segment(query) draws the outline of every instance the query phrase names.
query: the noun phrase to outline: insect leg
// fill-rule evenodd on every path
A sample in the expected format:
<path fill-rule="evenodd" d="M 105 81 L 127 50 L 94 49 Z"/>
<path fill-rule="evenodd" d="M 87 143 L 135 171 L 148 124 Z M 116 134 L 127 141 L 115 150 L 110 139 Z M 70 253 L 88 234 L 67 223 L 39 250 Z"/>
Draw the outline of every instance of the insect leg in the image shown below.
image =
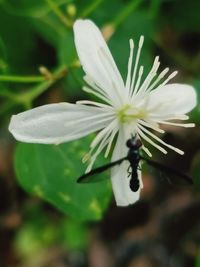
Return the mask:
<path fill-rule="evenodd" d="M 130 177 L 132 173 L 132 169 L 130 164 L 127 170 L 128 176 L 129 177 Z"/>

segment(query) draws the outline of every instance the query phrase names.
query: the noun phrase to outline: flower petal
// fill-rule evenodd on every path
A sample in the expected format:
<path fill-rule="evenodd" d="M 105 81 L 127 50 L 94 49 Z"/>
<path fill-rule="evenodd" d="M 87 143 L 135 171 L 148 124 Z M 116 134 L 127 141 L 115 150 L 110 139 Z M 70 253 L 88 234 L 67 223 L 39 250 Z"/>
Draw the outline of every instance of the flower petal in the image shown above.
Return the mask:
<path fill-rule="evenodd" d="M 196 106 L 197 102 L 197 98 L 196 93 L 193 87 L 189 85 L 183 84 L 169 84 L 160 88 L 154 89 L 156 90 L 151 91 L 150 96 L 148 103 L 148 109 L 151 110 L 152 115 L 157 115 L 162 118 L 162 116 L 164 116 L 166 120 L 168 115 L 170 116 L 173 114 L 175 115 L 184 114 L 190 111 Z"/>
<path fill-rule="evenodd" d="M 107 126 L 112 120 L 112 112 L 109 112 L 103 108 L 87 106 L 78 104 L 59 103 L 57 104 L 50 104 L 35 108 L 31 110 L 20 113 L 17 115 L 12 116 L 11 121 L 9 126 L 9 130 L 17 140 L 25 142 L 36 143 L 52 144 L 56 144 L 64 142 L 73 140 L 84 136 Z"/>
<path fill-rule="evenodd" d="M 142 172 L 138 171 L 138 174 L 140 182 L 140 188 L 137 192 L 133 192 L 130 188 L 129 184 L 130 180 L 130 177 L 128 177 L 128 172 L 127 172 L 129 165 L 128 161 L 124 161 L 123 163 L 116 167 L 112 168 L 111 174 L 111 178 L 113 190 L 116 202 L 118 206 L 126 206 L 135 203 L 139 198 L 140 194 L 140 190 L 142 187 L 141 177 L 141 173 Z M 127 155 L 128 149 L 126 145 L 126 142 L 130 137 L 131 136 L 124 132 L 124 130 L 120 129 L 117 141 L 112 157 L 112 161 L 115 161 Z"/>
<path fill-rule="evenodd" d="M 125 89 L 124 87 L 124 83 L 115 63 L 112 56 L 102 35 L 100 31 L 96 25 L 92 21 L 88 20 L 77 20 L 74 25 L 75 43 L 78 55 L 84 70 L 90 80 L 92 79 L 96 85 L 97 85 L 107 94 L 109 99 L 113 102 L 114 100 L 116 105 L 121 103 L 123 94 Z"/>

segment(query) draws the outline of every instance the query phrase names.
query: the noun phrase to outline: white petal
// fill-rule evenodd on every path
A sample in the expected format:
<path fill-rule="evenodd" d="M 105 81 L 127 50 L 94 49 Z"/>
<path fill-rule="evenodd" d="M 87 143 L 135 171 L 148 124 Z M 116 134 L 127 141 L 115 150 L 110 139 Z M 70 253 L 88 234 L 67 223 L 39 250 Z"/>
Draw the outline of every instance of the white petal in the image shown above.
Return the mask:
<path fill-rule="evenodd" d="M 115 98 L 115 102 L 118 106 L 121 101 L 123 95 L 124 87 L 124 83 L 111 54 L 103 37 L 100 31 L 97 27 L 92 21 L 88 20 L 77 20 L 74 25 L 75 43 L 78 55 L 84 70 L 90 79 L 93 79 L 94 83 L 98 85 L 109 97 L 113 101 Z"/>
<path fill-rule="evenodd" d="M 126 206 L 134 203 L 139 199 L 140 193 L 140 189 L 136 192 L 131 191 L 129 184 L 130 180 L 130 177 L 128 177 L 128 172 L 127 172 L 129 165 L 128 161 L 124 161 L 123 163 L 116 167 L 112 168 L 111 174 L 111 178 L 113 190 L 116 202 L 118 206 Z M 127 155 L 128 149 L 126 145 L 126 141 L 131 137 L 121 129 L 120 129 L 117 141 L 112 157 L 112 161 L 118 160 L 119 159 Z M 138 169 L 139 180 L 141 180 L 141 173 Z M 139 186 L 142 187 L 142 184 Z"/>
<path fill-rule="evenodd" d="M 180 114 L 184 114 L 190 111 L 196 106 L 197 102 L 197 98 L 196 93 L 193 87 L 189 85 L 183 84 L 169 84 L 154 90 L 150 92 L 150 95 L 148 103 L 148 109 L 152 111 L 151 113 L 160 117 L 164 116 L 167 120 L 167 116 L 172 114 L 176 115 Z"/>
<path fill-rule="evenodd" d="M 64 142 L 73 140 L 84 136 L 88 134 L 101 129 L 108 125 L 112 119 L 112 114 L 102 108 L 88 106 L 76 104 L 62 103 L 56 104 L 50 104 L 35 108 L 31 110 L 20 113 L 17 115 L 12 116 L 11 121 L 9 127 L 9 131 L 13 134 L 16 139 L 20 141 L 33 143 L 56 144 Z"/>

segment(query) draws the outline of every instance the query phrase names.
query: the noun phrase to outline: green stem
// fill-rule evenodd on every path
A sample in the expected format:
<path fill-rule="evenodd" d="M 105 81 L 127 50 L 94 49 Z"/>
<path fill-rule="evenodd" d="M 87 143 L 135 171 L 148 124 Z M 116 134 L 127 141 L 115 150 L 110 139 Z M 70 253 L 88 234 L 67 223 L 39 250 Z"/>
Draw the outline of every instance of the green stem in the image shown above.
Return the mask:
<path fill-rule="evenodd" d="M 45 0 L 54 13 L 56 14 L 61 21 L 67 28 L 71 28 L 72 27 L 72 23 L 64 14 L 58 6 L 56 2 L 53 0 Z"/>
<path fill-rule="evenodd" d="M 41 76 L 21 76 L 5 75 L 0 75 L 0 82 L 6 82 L 23 83 L 34 83 L 41 82 L 45 80 L 45 77 Z"/>
<path fill-rule="evenodd" d="M 144 1 L 142 0 L 133 0 L 128 4 L 126 4 L 124 8 L 122 10 L 115 18 L 112 22 L 113 26 L 116 28 L 130 15 L 133 11 L 137 9 L 137 7 Z"/>
<path fill-rule="evenodd" d="M 82 18 L 86 17 L 91 14 L 94 10 L 96 10 L 99 5 L 103 3 L 104 0 L 95 0 L 97 1 L 92 1 L 90 5 L 86 6 L 86 7 L 79 16 Z"/>
<path fill-rule="evenodd" d="M 13 105 L 17 104 L 21 104 L 25 106 L 26 108 L 31 106 L 31 104 L 34 100 L 35 99 L 44 92 L 51 86 L 60 79 L 67 75 L 67 70 L 68 70 L 66 66 L 60 66 L 56 71 L 51 74 L 51 78 L 47 79 L 43 79 L 43 82 L 38 85 L 31 88 L 27 91 L 20 93 L 19 92 L 15 93 L 9 91 L 5 89 L 4 90 L 0 90 L 0 96 L 6 98 L 12 103 L 14 103 Z"/>

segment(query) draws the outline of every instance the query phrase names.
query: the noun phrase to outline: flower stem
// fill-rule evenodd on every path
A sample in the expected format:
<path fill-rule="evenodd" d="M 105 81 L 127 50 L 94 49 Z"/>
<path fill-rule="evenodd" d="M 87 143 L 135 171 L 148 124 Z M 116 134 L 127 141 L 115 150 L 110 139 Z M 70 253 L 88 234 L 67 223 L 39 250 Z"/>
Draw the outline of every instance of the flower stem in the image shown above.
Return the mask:
<path fill-rule="evenodd" d="M 35 83 L 45 81 L 45 77 L 41 76 L 23 76 L 7 75 L 0 75 L 0 82 L 6 82 L 23 83 Z"/>
<path fill-rule="evenodd" d="M 54 13 L 57 15 L 60 20 L 67 28 L 71 28 L 73 24 L 64 14 L 58 6 L 56 2 L 53 0 L 45 0 Z"/>

